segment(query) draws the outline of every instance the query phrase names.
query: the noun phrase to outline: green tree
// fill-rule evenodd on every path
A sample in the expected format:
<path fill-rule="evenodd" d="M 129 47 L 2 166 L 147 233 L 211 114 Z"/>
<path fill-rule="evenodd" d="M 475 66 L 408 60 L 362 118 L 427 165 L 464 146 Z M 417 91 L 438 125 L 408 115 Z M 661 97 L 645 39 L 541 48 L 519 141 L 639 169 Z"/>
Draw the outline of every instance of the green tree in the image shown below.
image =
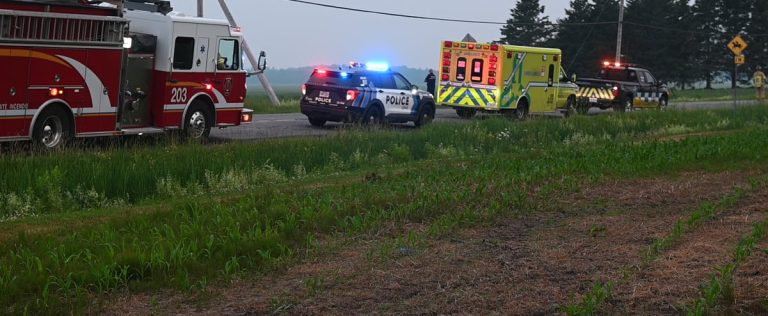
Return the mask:
<path fill-rule="evenodd" d="M 752 71 L 758 64 L 764 68 L 768 65 L 768 1 L 763 1 L 757 0 L 753 2 L 751 12 L 750 26 L 746 38 L 748 39 L 750 46 L 746 52 L 748 64 L 749 64 Z"/>
<path fill-rule="evenodd" d="M 549 46 L 561 48 L 563 52 L 564 64 L 567 70 L 580 76 L 589 77 L 597 73 L 603 60 L 613 60 L 615 53 L 617 25 L 613 23 L 595 25 L 588 23 L 607 22 L 614 22 L 618 20 L 618 0 L 571 0 L 570 9 L 566 9 L 566 16 L 558 21 L 560 25 L 556 36 Z"/>
<path fill-rule="evenodd" d="M 716 72 L 722 70 L 723 49 L 726 44 L 721 35 L 721 21 L 722 17 L 719 13 L 722 9 L 723 5 L 722 0 L 696 0 L 693 9 L 693 23 L 696 27 L 695 41 L 698 48 L 693 57 L 699 64 L 703 71 L 707 89 L 711 89 L 714 76 Z"/>
<path fill-rule="evenodd" d="M 541 46 L 549 41 L 552 31 L 549 21 L 549 17 L 544 15 L 544 6 L 540 5 L 539 0 L 520 0 L 515 8 L 511 10 L 511 16 L 506 25 L 502 27 L 501 31 L 502 37 L 500 41 L 505 44 L 528 46 Z"/>

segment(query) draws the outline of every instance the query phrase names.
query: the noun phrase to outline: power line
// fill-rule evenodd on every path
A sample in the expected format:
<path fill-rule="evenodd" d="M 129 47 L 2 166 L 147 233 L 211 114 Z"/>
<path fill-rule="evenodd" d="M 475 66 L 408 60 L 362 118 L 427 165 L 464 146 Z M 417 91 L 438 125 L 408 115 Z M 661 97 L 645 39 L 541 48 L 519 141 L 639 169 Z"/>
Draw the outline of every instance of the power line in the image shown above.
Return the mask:
<path fill-rule="evenodd" d="M 438 21 L 447 22 L 467 23 L 472 24 L 501 25 L 507 25 L 507 22 L 486 21 L 478 20 L 470 20 L 446 18 L 411 15 L 361 9 L 332 5 L 320 3 L 301 0 L 286 0 L 286 1 L 309 5 L 335 9 L 355 12 L 388 16 L 413 19 Z M 569 25 L 599 25 L 616 24 L 616 21 L 606 21 L 604 22 L 589 22 L 567 23 L 513 23 L 513 25 L 548 25 L 552 26 Z"/>
<path fill-rule="evenodd" d="M 497 25 L 508 25 L 508 22 L 487 21 L 479 20 L 471 20 L 447 18 L 412 15 L 362 9 L 333 5 L 303 0 L 285 0 L 287 1 L 302 4 L 327 8 L 354 12 L 387 16 L 412 19 L 474 24 Z M 598 21 L 594 22 L 577 22 L 557 23 L 549 22 L 539 23 L 535 22 L 531 23 L 512 23 L 512 25 L 535 25 L 559 27 L 564 26 L 592 26 L 605 25 L 617 24 L 619 21 Z M 661 30 L 692 34 L 711 35 L 716 35 L 721 33 L 713 32 L 704 32 L 692 30 L 687 30 L 676 28 L 657 26 L 628 21 L 624 21 L 625 24 Z M 748 34 L 752 37 L 766 37 L 768 34 Z"/>

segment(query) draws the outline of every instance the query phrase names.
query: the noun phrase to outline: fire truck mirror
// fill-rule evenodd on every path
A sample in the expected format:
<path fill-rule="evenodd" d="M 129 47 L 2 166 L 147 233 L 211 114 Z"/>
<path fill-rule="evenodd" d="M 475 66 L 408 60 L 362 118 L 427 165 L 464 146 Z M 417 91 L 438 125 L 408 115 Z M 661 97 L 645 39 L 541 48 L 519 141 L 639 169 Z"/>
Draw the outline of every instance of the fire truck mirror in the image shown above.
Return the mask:
<path fill-rule="evenodd" d="M 256 68 L 258 69 L 256 70 L 262 71 L 266 70 L 267 65 L 267 61 L 266 54 L 264 51 L 261 51 L 259 57 Z"/>

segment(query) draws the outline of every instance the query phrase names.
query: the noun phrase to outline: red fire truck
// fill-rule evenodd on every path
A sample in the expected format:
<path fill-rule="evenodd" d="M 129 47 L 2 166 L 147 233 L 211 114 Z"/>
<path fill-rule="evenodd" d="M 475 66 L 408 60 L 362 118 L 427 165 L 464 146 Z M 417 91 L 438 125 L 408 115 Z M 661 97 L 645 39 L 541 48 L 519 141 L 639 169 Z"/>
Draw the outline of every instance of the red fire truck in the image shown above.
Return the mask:
<path fill-rule="evenodd" d="M 103 1 L 65 0 L 5 0 L 0 3 L 0 141 L 30 140 L 44 148 L 57 148 L 74 137 L 140 135 L 177 130 L 190 139 L 205 139 L 213 127 L 225 128 L 251 122 L 253 112 L 244 108 L 247 74 L 243 69 L 241 53 L 242 34 L 223 21 L 189 17 L 171 13 L 169 1 L 109 0 L 110 4 L 95 4 Z M 260 60 L 257 68 L 263 68 L 266 61 Z"/>

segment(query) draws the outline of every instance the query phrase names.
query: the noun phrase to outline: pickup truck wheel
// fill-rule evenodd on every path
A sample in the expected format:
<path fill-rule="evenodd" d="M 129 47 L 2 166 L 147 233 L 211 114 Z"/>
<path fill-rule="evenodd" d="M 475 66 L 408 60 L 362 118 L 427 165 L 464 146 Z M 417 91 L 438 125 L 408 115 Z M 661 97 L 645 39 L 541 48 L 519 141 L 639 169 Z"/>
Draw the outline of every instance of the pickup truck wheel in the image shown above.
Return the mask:
<path fill-rule="evenodd" d="M 666 96 L 662 96 L 660 99 L 658 107 L 659 112 L 660 111 L 666 111 L 668 106 L 668 99 Z"/>
<path fill-rule="evenodd" d="M 589 110 L 590 110 L 590 106 L 586 104 L 579 104 L 576 109 L 578 114 L 580 115 L 584 115 L 588 114 Z"/>
<path fill-rule="evenodd" d="M 459 117 L 465 119 L 469 119 L 475 116 L 477 112 L 477 109 L 459 107 L 457 109 L 456 107 L 456 112 Z"/>
<path fill-rule="evenodd" d="M 631 112 L 634 110 L 633 101 L 631 98 L 627 98 L 619 104 L 618 104 L 614 106 L 614 111 L 623 113 L 627 112 Z"/>

